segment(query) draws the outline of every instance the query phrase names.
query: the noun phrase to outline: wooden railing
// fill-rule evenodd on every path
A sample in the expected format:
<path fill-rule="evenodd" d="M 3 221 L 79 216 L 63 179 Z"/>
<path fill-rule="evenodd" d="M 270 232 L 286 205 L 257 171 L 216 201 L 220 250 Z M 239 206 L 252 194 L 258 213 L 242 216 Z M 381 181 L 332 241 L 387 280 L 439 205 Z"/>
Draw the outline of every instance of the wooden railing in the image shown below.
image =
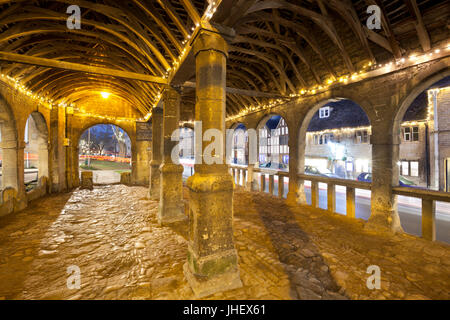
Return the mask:
<path fill-rule="evenodd" d="M 436 201 L 446 202 L 450 202 L 450 193 L 429 190 L 417 188 L 405 187 L 394 187 L 393 192 L 394 194 L 403 196 L 419 198 L 422 200 L 422 237 L 427 240 L 434 241 L 436 238 L 436 219 L 435 215 Z"/>

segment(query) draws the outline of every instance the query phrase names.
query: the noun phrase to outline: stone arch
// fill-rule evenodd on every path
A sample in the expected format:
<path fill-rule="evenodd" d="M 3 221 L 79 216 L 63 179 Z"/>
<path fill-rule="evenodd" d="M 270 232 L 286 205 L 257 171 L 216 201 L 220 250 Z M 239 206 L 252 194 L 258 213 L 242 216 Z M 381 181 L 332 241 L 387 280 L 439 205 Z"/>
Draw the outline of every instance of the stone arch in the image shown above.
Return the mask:
<path fill-rule="evenodd" d="M 357 104 L 362 110 L 366 115 L 369 121 L 369 126 L 373 123 L 370 117 L 369 109 L 367 105 L 362 104 L 356 99 L 350 98 L 346 96 L 341 96 L 333 98 L 328 98 L 324 99 L 317 103 L 311 108 L 307 111 L 304 117 L 299 121 L 298 132 L 298 137 L 297 141 L 298 145 L 297 155 L 298 159 L 299 173 L 304 173 L 305 162 L 306 140 L 307 131 L 310 123 L 313 117 L 319 109 L 323 107 L 332 102 L 335 102 L 347 100 L 351 101 Z"/>
<path fill-rule="evenodd" d="M 229 153 L 230 158 L 229 160 L 230 164 L 239 164 L 244 165 L 248 164 L 248 157 L 249 153 L 248 146 L 246 143 L 245 137 L 248 133 L 248 129 L 244 122 L 237 122 L 230 126 L 229 130 L 233 130 L 231 138 L 231 143 L 229 147 L 231 152 Z M 242 149 L 239 153 L 236 145 L 236 134 L 240 133 L 240 131 L 244 131 L 244 141 L 241 136 L 239 140 L 240 144 L 244 143 L 243 156 L 242 153 Z M 238 157 L 240 160 L 239 162 Z"/>
<path fill-rule="evenodd" d="M 397 164 L 400 159 L 400 147 L 401 141 L 400 137 L 401 128 L 401 124 L 404 117 L 409 108 L 418 96 L 436 83 L 446 78 L 450 77 L 450 68 L 446 68 L 426 78 L 409 91 L 400 102 L 392 121 L 392 161 L 393 177 L 392 182 L 393 186 L 397 186 L 398 184 L 400 173 L 400 169 Z M 434 181 L 437 185 L 434 187 L 439 187 L 439 179 Z M 429 184 L 433 184 L 431 180 Z M 439 177 L 438 173 L 437 177 Z"/>
<path fill-rule="evenodd" d="M 2 160 L 2 180 L 1 189 L 12 188 L 19 192 L 23 189 L 19 182 L 18 150 L 18 138 L 16 122 L 11 108 L 3 97 L 0 94 L 0 120 L 1 138 Z"/>
<path fill-rule="evenodd" d="M 136 135 L 132 133 L 134 133 L 133 128 L 120 124 L 116 123 L 115 121 L 102 120 L 94 121 L 89 121 L 80 128 L 81 129 L 76 130 L 73 136 L 73 159 L 75 176 L 78 177 L 80 171 L 79 166 L 79 142 L 83 133 L 90 128 L 99 125 L 113 125 L 118 127 L 124 131 L 128 136 L 130 140 L 131 146 L 131 177 L 135 177 L 137 173 L 137 146 Z"/>
<path fill-rule="evenodd" d="M 392 134 L 393 144 L 399 144 L 399 137 L 400 125 L 402 121 L 403 117 L 410 106 L 417 97 L 424 91 L 437 82 L 445 78 L 450 76 L 450 68 L 447 68 L 437 73 L 430 76 L 414 87 L 401 101 L 398 108 L 392 121 Z"/>
<path fill-rule="evenodd" d="M 281 121 L 284 121 L 287 132 L 291 132 L 290 124 L 285 114 L 283 113 L 272 113 L 264 115 L 258 123 L 256 129 L 256 133 L 258 138 L 257 149 L 257 156 L 258 164 L 261 165 L 261 161 L 268 163 L 269 159 L 265 159 L 264 153 L 269 154 L 269 148 L 265 149 L 265 143 L 262 139 L 261 134 L 263 134 L 262 130 L 269 120 L 275 117 L 280 117 L 280 122 L 278 122 L 277 127 Z M 280 133 L 280 136 L 287 137 L 287 141 L 281 141 L 279 145 L 288 150 L 282 150 L 279 147 L 278 159 L 270 159 L 271 165 L 279 165 L 279 166 L 287 169 L 289 165 L 289 133 L 283 134 Z M 268 142 L 265 136 L 264 138 Z M 277 157 L 276 154 L 275 152 L 275 157 Z M 263 153 L 261 156 L 261 151 Z M 287 159 L 284 158 L 287 156 Z"/>

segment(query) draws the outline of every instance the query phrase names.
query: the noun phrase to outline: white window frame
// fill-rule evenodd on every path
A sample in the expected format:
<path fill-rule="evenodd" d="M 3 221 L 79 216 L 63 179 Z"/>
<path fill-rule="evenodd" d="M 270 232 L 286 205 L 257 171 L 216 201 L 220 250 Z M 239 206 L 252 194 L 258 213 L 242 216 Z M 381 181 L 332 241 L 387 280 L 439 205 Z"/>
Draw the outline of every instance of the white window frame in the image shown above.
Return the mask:
<path fill-rule="evenodd" d="M 324 107 L 323 107 L 319 109 L 319 118 L 323 119 L 324 118 L 328 118 L 330 115 L 330 107 L 328 106 Z"/>

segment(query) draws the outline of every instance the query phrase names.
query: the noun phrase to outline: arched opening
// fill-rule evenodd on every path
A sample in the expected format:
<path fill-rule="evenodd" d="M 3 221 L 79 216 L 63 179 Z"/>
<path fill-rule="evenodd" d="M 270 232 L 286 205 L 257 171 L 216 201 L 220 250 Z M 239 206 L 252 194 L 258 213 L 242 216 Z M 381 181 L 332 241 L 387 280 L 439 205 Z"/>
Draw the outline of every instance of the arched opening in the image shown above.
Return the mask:
<path fill-rule="evenodd" d="M 450 72 L 448 71 L 432 77 L 416 87 L 402 103 L 395 118 L 393 129 L 394 148 L 393 153 L 396 166 L 394 171 L 399 181 L 398 186 L 419 189 L 425 189 L 443 192 L 450 192 Z M 397 209 L 403 230 L 408 233 L 420 236 L 422 235 L 422 222 L 423 206 L 421 198 L 398 195 L 397 200 Z M 435 210 L 436 240 L 450 243 L 450 203 L 435 201 Z"/>
<path fill-rule="evenodd" d="M 24 180 L 25 188 L 27 192 L 41 186 L 41 183 L 46 183 L 40 178 L 44 177 L 48 178 L 49 174 L 48 149 L 48 128 L 45 119 L 41 113 L 37 112 L 32 112 L 28 118 L 25 125 L 24 138 L 25 145 L 24 152 Z"/>
<path fill-rule="evenodd" d="M 93 182 L 96 184 L 108 184 L 119 183 L 121 173 L 126 172 L 131 172 L 132 159 L 131 144 L 130 138 L 126 131 L 116 125 L 108 124 L 99 124 L 86 129 L 82 134 L 79 141 L 79 165 L 80 171 L 93 171 Z"/>
<path fill-rule="evenodd" d="M 16 124 L 10 108 L 4 99 L 0 95 L 0 133 L 1 149 L 0 153 L 1 175 L 1 191 L 9 187 L 14 188 L 17 192 L 19 191 L 18 168 L 18 157 L 17 150 L 18 146 Z"/>
<path fill-rule="evenodd" d="M 282 174 L 274 174 L 278 172 L 285 173 L 289 172 L 289 147 L 288 143 L 289 137 L 289 131 L 287 123 L 283 117 L 279 115 L 269 115 L 264 118 L 260 122 L 257 128 L 258 140 L 258 164 L 261 172 L 254 174 L 259 184 L 259 188 L 265 192 L 279 196 L 286 197 L 288 189 L 289 179 Z M 282 185 L 280 189 L 280 182 Z"/>
<path fill-rule="evenodd" d="M 258 142 L 259 150 L 258 155 L 259 167 L 269 169 L 284 171 L 288 171 L 289 165 L 289 148 L 288 143 L 289 135 L 287 123 L 284 118 L 278 115 L 273 115 L 267 117 L 261 121 L 258 127 Z"/>
<path fill-rule="evenodd" d="M 182 173 L 183 181 L 194 174 L 194 129 L 187 127 L 181 127 L 180 130 L 179 144 L 180 148 L 180 162 L 183 166 L 183 175 Z"/>
<path fill-rule="evenodd" d="M 348 214 L 349 201 L 347 201 L 348 188 L 343 181 L 342 185 L 327 183 L 328 179 L 339 180 L 349 180 L 367 182 L 372 182 L 372 147 L 370 141 L 371 129 L 370 120 L 362 107 L 350 99 L 338 98 L 321 102 L 308 112 L 300 128 L 299 141 L 299 171 L 305 174 L 324 179 L 315 179 L 318 183 L 306 180 L 303 186 L 303 190 L 307 203 L 316 205 L 320 208 L 343 214 Z M 370 199 L 371 195 L 370 190 L 357 188 L 351 189 L 354 194 L 352 213 L 355 217 L 367 220 L 370 216 L 371 206 Z M 328 186 L 335 189 L 328 193 Z M 333 195 L 334 199 L 329 203 L 328 199 Z M 328 208 L 331 204 L 335 208 Z"/>
<path fill-rule="evenodd" d="M 244 124 L 240 123 L 233 128 L 233 132 L 231 146 L 231 152 L 230 157 L 231 155 L 230 163 L 236 165 L 241 165 L 245 166 L 248 165 L 249 158 L 248 137 L 248 133 L 247 129 Z"/>

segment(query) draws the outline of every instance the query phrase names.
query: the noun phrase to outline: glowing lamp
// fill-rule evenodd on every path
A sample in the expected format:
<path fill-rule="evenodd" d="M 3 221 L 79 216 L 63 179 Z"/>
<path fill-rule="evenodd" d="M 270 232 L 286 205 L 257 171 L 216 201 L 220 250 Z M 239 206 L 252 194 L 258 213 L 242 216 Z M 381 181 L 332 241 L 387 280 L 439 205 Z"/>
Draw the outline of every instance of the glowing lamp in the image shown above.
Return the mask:
<path fill-rule="evenodd" d="M 109 98 L 110 94 L 109 92 L 102 92 L 100 93 L 103 99 L 105 99 Z"/>

